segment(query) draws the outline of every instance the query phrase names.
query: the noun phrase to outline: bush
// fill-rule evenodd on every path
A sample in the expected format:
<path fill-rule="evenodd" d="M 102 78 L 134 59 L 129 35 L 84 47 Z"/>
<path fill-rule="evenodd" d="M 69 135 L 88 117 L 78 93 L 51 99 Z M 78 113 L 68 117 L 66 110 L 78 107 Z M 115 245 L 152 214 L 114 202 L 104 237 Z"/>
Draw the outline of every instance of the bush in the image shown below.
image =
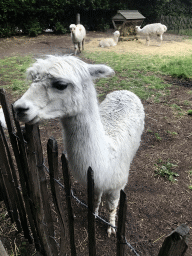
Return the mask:
<path fill-rule="evenodd" d="M 67 33 L 67 29 L 59 22 L 58 21 L 55 25 L 54 32 L 57 34 L 66 34 Z"/>
<path fill-rule="evenodd" d="M 42 33 L 42 30 L 40 26 L 39 22 L 36 21 L 36 22 L 31 23 L 27 25 L 27 31 L 26 31 L 29 36 L 33 37 L 37 36 L 37 35 Z"/>
<path fill-rule="evenodd" d="M 106 23 L 106 21 L 102 18 L 100 22 L 97 27 L 97 30 L 105 32 L 110 28 L 110 25 Z"/>
<path fill-rule="evenodd" d="M 0 27 L 0 37 L 9 37 L 14 34 L 12 28 L 8 27 Z"/>

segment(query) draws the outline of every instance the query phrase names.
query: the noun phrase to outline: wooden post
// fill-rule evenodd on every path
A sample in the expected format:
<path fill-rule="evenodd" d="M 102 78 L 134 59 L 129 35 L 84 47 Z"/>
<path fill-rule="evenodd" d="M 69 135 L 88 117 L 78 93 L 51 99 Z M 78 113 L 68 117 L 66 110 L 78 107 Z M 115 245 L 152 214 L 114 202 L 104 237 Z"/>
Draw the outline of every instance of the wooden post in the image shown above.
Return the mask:
<path fill-rule="evenodd" d="M 123 190 L 121 190 L 120 195 L 120 201 L 118 217 L 118 221 L 117 236 L 117 256 L 122 256 L 124 255 L 125 245 L 126 244 L 124 239 L 125 235 L 125 228 L 126 212 L 127 208 L 126 199 L 126 195 Z"/>
<path fill-rule="evenodd" d="M 93 215 L 94 207 L 94 173 L 90 166 L 88 169 L 87 176 L 87 184 L 88 202 L 88 230 L 89 248 L 89 256 L 95 256 L 96 254 L 96 248 L 95 231 L 95 216 Z"/>
<path fill-rule="evenodd" d="M 28 160 L 30 169 L 31 177 L 31 181 L 33 185 L 34 196 L 33 197 L 34 203 L 36 207 L 36 221 L 38 229 L 39 238 L 41 242 L 43 250 L 46 256 L 58 256 L 57 248 L 54 237 L 54 232 L 53 221 L 49 201 L 49 195 L 47 189 L 47 183 L 45 174 L 44 169 L 43 156 L 40 138 L 39 128 L 36 124 L 34 125 L 26 125 L 26 133 L 28 145 Z"/>
<path fill-rule="evenodd" d="M 16 135 L 10 136 L 12 145 L 14 152 L 18 168 L 19 175 L 22 191 L 23 198 L 25 203 L 25 206 L 29 221 L 35 244 L 37 251 L 41 251 L 41 248 L 39 240 L 37 226 L 34 218 L 35 214 L 35 209 L 31 196 L 31 189 L 30 191 L 31 185 L 31 179 L 29 179 L 29 173 L 30 175 L 28 164 L 25 145 L 23 135 L 18 121 L 14 120 L 17 128 L 18 138 L 19 138 L 17 141 Z"/>
<path fill-rule="evenodd" d="M 76 18 L 76 24 L 80 24 L 80 15 L 81 14 L 77 13 Z"/>
<path fill-rule="evenodd" d="M 66 222 L 63 212 L 64 214 L 64 209 L 62 203 L 62 199 L 60 195 L 60 189 L 59 184 L 54 181 L 59 179 L 58 160 L 58 150 L 57 141 L 53 138 L 52 137 L 48 140 L 47 147 L 47 151 L 49 167 L 50 180 L 52 195 L 56 211 L 58 215 L 61 230 L 60 235 L 61 236 L 60 243 L 60 255 L 64 255 L 63 256 L 67 254 L 66 234 Z"/>
<path fill-rule="evenodd" d="M 18 147 L 18 142 L 15 135 L 13 127 L 12 120 L 10 117 L 11 116 L 10 113 L 6 99 L 5 95 L 5 91 L 2 89 L 0 89 L 0 99 L 3 109 L 7 126 L 10 138 L 17 165 L 20 177 L 21 186 L 22 186 L 23 197 L 25 200 L 25 204 L 28 215 L 28 216 L 32 231 L 34 235 L 34 239 L 36 244 L 36 248 L 38 251 L 39 247 L 38 240 L 35 234 L 37 234 L 36 233 L 33 227 L 33 221 L 30 209 L 29 203 L 29 199 L 27 196 L 27 190 L 24 178 L 23 177 L 23 172 L 24 172 L 22 163 L 23 159 L 20 160 L 20 153 Z M 17 180 L 14 177 L 15 181 Z"/>
<path fill-rule="evenodd" d="M 2 127 L 0 127 L 1 128 L 0 139 L 0 162 L 3 163 L 1 169 L 2 177 L 4 181 L 5 187 L 6 188 L 10 203 L 11 206 L 12 214 L 13 219 L 17 226 L 18 232 L 21 232 L 21 227 L 20 222 L 18 217 L 17 206 L 17 202 L 18 202 L 16 193 L 15 186 L 8 161 L 4 145 L 3 138 L 1 134 L 3 133 Z"/>
<path fill-rule="evenodd" d="M 71 188 L 70 175 L 68 170 L 68 166 L 66 158 L 64 154 L 63 153 L 61 158 L 62 162 L 62 165 L 64 181 L 66 197 L 68 213 L 69 229 L 70 240 L 71 250 L 71 254 L 72 256 L 76 256 L 77 255 L 76 252 L 75 242 L 74 231 L 74 219 L 72 207 L 71 200 Z"/>
<path fill-rule="evenodd" d="M 28 239 L 29 243 L 32 243 L 32 237 L 31 237 L 29 229 L 27 220 L 26 213 L 23 200 L 21 194 L 17 178 L 16 171 L 14 166 L 13 161 L 6 138 L 1 126 L 0 125 L 1 134 L 3 139 L 4 145 L 6 149 L 8 160 L 10 166 L 11 174 L 12 174 L 15 188 L 15 193 L 18 210 L 20 218 L 22 229 L 23 229 L 25 238 Z"/>
<path fill-rule="evenodd" d="M 182 224 L 174 230 L 170 235 L 166 237 L 160 250 L 158 256 L 184 256 L 186 251 L 188 247 L 189 229 L 190 231 L 189 227 L 184 224 Z"/>

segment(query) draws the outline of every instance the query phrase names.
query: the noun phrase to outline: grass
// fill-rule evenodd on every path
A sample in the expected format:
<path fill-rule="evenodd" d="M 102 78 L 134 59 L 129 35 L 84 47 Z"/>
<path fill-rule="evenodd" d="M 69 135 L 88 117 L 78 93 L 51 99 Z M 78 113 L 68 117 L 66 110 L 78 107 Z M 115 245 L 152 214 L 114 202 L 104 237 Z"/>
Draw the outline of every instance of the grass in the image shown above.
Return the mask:
<path fill-rule="evenodd" d="M 122 54 L 111 52 L 85 52 L 84 54 L 86 58 L 88 58 L 98 63 L 103 63 L 108 65 L 114 69 L 116 73 L 115 77 L 105 79 L 101 79 L 97 84 L 98 89 L 102 96 L 109 92 L 113 90 L 124 89 L 129 90 L 135 93 L 142 99 L 146 99 L 152 96 L 158 101 L 160 97 L 168 94 L 168 88 L 170 85 L 164 82 L 163 75 L 168 75 L 179 78 L 190 79 L 192 78 L 192 56 L 183 57 L 157 56 L 148 56 L 136 54 Z"/>
<path fill-rule="evenodd" d="M 159 176 L 164 177 L 168 180 L 174 183 L 175 182 L 178 180 L 174 177 L 178 177 L 180 175 L 177 173 L 172 171 L 173 168 L 178 166 L 174 164 L 169 162 L 169 161 L 165 163 L 162 163 L 162 160 L 158 160 L 158 164 L 156 164 L 154 165 L 158 168 L 155 171 L 155 176 Z M 158 165 L 159 163 L 160 165 L 160 166 Z"/>
<path fill-rule="evenodd" d="M 174 136 L 179 134 L 176 132 L 172 132 L 168 130 L 167 129 L 167 133 L 173 135 Z"/>
<path fill-rule="evenodd" d="M 163 140 L 162 139 L 159 135 L 160 134 L 156 133 L 154 134 L 156 139 L 159 141 Z"/>
<path fill-rule="evenodd" d="M 148 56 L 136 54 L 122 54 L 111 52 L 84 52 L 84 56 L 91 59 L 96 63 L 104 63 L 115 69 L 116 75 L 112 77 L 99 80 L 96 85 L 98 89 L 99 95 L 102 98 L 110 91 L 122 89 L 123 90 L 129 90 L 137 94 L 142 99 L 147 99 L 152 96 L 153 96 L 154 101 L 158 102 L 160 98 L 168 94 L 170 85 L 165 82 L 162 75 L 169 75 L 180 78 L 191 79 L 192 77 L 192 55 L 187 57 L 153 56 Z M 25 78 L 25 74 L 26 70 L 33 61 L 32 56 L 29 55 L 24 57 L 18 56 L 0 59 L 1 78 L 1 85 L 6 89 L 10 89 L 13 93 L 22 94 L 28 87 Z"/>
<path fill-rule="evenodd" d="M 20 94 L 24 92 L 28 87 L 27 82 L 26 84 L 25 74 L 26 70 L 32 62 L 32 56 L 29 55 L 24 57 L 18 56 L 11 57 L 2 59 L 0 59 L 0 63 L 1 75 L 0 80 L 1 84 L 0 88 L 9 89 L 14 93 Z"/>

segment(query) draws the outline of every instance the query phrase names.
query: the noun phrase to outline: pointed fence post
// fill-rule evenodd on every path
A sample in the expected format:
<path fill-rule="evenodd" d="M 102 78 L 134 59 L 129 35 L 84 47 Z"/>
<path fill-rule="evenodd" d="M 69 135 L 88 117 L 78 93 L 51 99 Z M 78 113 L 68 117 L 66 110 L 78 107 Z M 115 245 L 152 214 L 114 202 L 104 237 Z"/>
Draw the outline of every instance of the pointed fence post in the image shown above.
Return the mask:
<path fill-rule="evenodd" d="M 74 219 L 72 206 L 71 201 L 71 187 L 70 176 L 68 168 L 67 160 L 64 154 L 63 153 L 61 158 L 62 162 L 62 165 L 64 181 L 66 197 L 68 213 L 69 229 L 70 240 L 71 250 L 71 254 L 72 256 L 76 256 L 77 255 L 76 252 L 75 242 L 74 231 Z"/>
<path fill-rule="evenodd" d="M 26 138 L 28 145 L 28 156 L 29 168 L 31 175 L 31 182 L 33 185 L 33 202 L 36 206 L 35 217 L 37 225 L 39 237 L 44 252 L 46 256 L 56 256 L 58 255 L 56 242 L 54 236 L 54 228 L 50 205 L 49 202 L 49 196 L 48 192 L 46 176 L 44 171 L 45 165 L 44 167 L 43 154 L 41 144 L 39 128 L 37 124 L 33 125 L 29 125 L 25 124 L 26 132 Z"/>
<path fill-rule="evenodd" d="M 26 185 L 24 179 L 21 178 L 22 175 L 20 174 L 24 172 L 23 167 L 20 160 L 20 153 L 18 147 L 18 141 L 15 135 L 13 125 L 12 120 L 8 106 L 7 99 L 6 101 L 5 93 L 4 89 L 0 89 L 0 100 L 2 105 L 5 118 L 9 135 L 16 161 L 20 177 L 21 187 L 22 185 L 23 198 L 26 199 L 25 202 L 26 209 L 29 209 L 29 202 L 26 192 L 25 194 L 26 189 Z M 29 239 L 28 240 L 31 244 L 31 238 L 28 232 L 28 228 L 24 228 L 26 224 L 26 219 L 21 213 L 20 218 L 21 216 L 21 221 L 24 231 L 25 237 Z M 23 203 L 20 192 L 17 190 L 19 199 L 20 205 L 19 209 L 21 209 L 20 214 L 22 210 L 23 212 L 24 210 Z M 17 182 L 17 178 L 15 174 L 15 172 L 13 172 L 13 177 L 17 187 L 17 189 L 19 189 Z M 29 221 L 33 220 L 32 219 L 31 216 L 30 211 L 28 213 Z M 37 251 L 39 247 L 38 241 L 36 244 Z M 34 236 L 35 241 L 37 241 L 36 236 Z M 31 225 L 31 229 L 33 230 L 33 225 Z M 10 155 L 9 153 L 9 157 L 10 159 Z"/>
<path fill-rule="evenodd" d="M 87 176 L 87 184 L 88 202 L 88 229 L 89 247 L 89 256 L 95 256 L 96 254 L 96 248 L 95 231 L 95 216 L 93 215 L 94 207 L 94 173 L 90 166 L 88 169 Z"/>
<path fill-rule="evenodd" d="M 23 229 L 25 238 L 28 239 L 29 243 L 32 243 L 32 237 L 31 237 L 29 229 L 26 215 L 26 211 L 24 205 L 24 204 L 18 182 L 16 172 L 13 161 L 7 141 L 4 133 L 2 129 L 1 124 L 0 127 L 1 133 L 6 151 L 11 173 L 13 177 L 13 180 L 15 188 L 15 193 L 18 210 L 20 218 L 22 229 Z"/>
<path fill-rule="evenodd" d="M 62 203 L 62 199 L 60 195 L 60 189 L 59 184 L 55 181 L 59 179 L 58 160 L 58 150 L 57 141 L 52 137 L 48 139 L 47 147 L 47 151 L 49 167 L 50 181 L 52 194 L 53 200 L 58 217 L 61 229 L 60 234 L 61 238 L 60 239 L 60 255 L 67 255 L 66 232 L 66 222 L 63 212 L 64 214 L 64 209 Z"/>
<path fill-rule="evenodd" d="M 166 237 L 160 250 L 158 256 L 184 256 L 187 250 L 188 246 L 189 232 L 190 228 L 184 224 L 182 224 L 174 230 L 170 235 Z"/>
<path fill-rule="evenodd" d="M 5 149 L 5 147 L 3 139 L 3 131 L 1 126 L 0 141 L 0 161 L 2 164 L 1 172 L 3 180 L 4 180 L 5 187 L 8 193 L 7 193 L 8 195 L 11 207 L 13 220 L 16 222 L 17 227 L 19 234 L 21 231 L 21 225 L 18 216 L 18 203 L 16 190 L 12 175 L 10 169 L 10 167 Z"/>
<path fill-rule="evenodd" d="M 118 217 L 118 221 L 117 236 L 117 256 L 122 256 L 124 255 L 125 245 L 126 244 L 125 241 L 124 236 L 125 238 L 125 228 L 126 212 L 127 208 L 126 199 L 126 195 L 122 189 L 120 192 L 120 201 Z"/>

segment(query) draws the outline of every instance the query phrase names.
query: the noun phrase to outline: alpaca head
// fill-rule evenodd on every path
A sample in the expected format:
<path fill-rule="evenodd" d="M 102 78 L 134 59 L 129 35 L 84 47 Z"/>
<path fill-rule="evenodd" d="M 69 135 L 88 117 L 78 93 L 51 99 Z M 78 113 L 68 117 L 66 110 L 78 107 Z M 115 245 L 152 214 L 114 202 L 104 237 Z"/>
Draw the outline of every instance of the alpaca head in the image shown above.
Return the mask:
<path fill-rule="evenodd" d="M 136 33 L 137 31 L 138 33 L 141 29 L 141 26 L 135 26 Z"/>
<path fill-rule="evenodd" d="M 120 32 L 118 30 L 113 33 L 113 34 L 115 37 L 119 37 L 120 36 Z"/>
<path fill-rule="evenodd" d="M 109 67 L 105 65 L 99 65 L 88 64 L 73 56 L 65 56 L 59 57 L 53 56 L 49 56 L 45 59 L 38 59 L 27 71 L 28 78 L 32 80 L 32 84 L 22 97 L 14 103 L 14 108 L 17 119 L 23 122 L 33 124 L 41 120 L 46 119 L 69 117 L 77 115 L 80 112 L 87 107 L 87 101 L 91 101 L 95 91 L 93 83 L 94 79 L 108 76 L 114 74 L 114 71 Z"/>
<path fill-rule="evenodd" d="M 74 24 L 72 24 L 69 26 L 71 33 L 75 33 L 76 29 L 76 25 Z"/>

